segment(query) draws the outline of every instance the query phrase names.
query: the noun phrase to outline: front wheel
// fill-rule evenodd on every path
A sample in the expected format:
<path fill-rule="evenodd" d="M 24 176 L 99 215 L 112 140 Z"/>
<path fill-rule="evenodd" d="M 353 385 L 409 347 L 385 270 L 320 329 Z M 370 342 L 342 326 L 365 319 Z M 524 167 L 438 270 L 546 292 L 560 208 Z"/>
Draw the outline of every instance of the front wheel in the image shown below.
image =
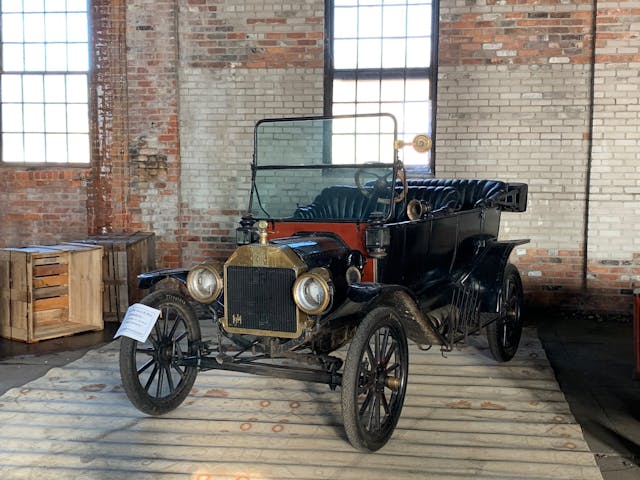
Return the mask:
<path fill-rule="evenodd" d="M 342 410 L 345 431 L 350 442 L 355 448 L 365 451 L 376 451 L 386 444 L 393 432 L 401 414 L 407 385 L 408 365 L 408 348 L 405 330 L 393 309 L 386 307 L 378 307 L 367 314 L 359 326 L 348 350 L 342 380 Z"/>
<path fill-rule="evenodd" d="M 511 359 L 515 354 L 517 350 L 521 336 L 523 324 L 521 313 L 523 294 L 520 276 L 516 267 L 509 263 L 505 268 L 499 316 L 497 320 L 488 325 L 486 330 L 487 338 L 490 350 L 493 356 L 497 361 L 505 362 Z"/>
<path fill-rule="evenodd" d="M 120 371 L 123 387 L 130 401 L 142 412 L 152 415 L 161 415 L 178 407 L 190 392 L 197 375 L 197 367 L 181 365 L 180 359 L 197 354 L 197 343 L 202 339 L 197 316 L 186 298 L 177 292 L 157 291 L 144 298 L 141 303 L 160 310 L 161 314 L 146 342 L 140 343 L 128 337 L 122 337 L 120 347 Z"/>

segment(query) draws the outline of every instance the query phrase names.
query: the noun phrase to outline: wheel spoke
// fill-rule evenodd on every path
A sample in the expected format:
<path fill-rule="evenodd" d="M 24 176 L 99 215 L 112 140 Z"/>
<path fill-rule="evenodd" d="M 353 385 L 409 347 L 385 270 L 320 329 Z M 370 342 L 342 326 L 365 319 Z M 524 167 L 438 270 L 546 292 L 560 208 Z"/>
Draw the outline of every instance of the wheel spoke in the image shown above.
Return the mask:
<path fill-rule="evenodd" d="M 137 349 L 136 347 L 136 353 L 141 353 L 146 355 L 153 356 L 156 351 L 156 349 L 152 348 L 142 348 L 138 347 Z"/>
<path fill-rule="evenodd" d="M 152 365 L 156 362 L 155 361 L 152 357 L 152 359 L 148 360 L 141 368 L 137 369 L 137 374 L 139 375 L 143 373 L 145 371 Z"/>
<path fill-rule="evenodd" d="M 170 332 L 168 336 L 168 338 L 173 338 L 173 337 L 178 326 L 180 322 L 177 319 L 173 324 Z"/>
<path fill-rule="evenodd" d="M 384 391 L 383 391 L 379 393 L 380 396 L 383 409 L 384 409 L 385 415 L 390 415 L 390 409 L 388 401 L 385 394 L 384 395 Z"/>
<path fill-rule="evenodd" d="M 395 352 L 397 347 L 397 343 L 393 340 L 392 343 L 386 355 L 385 356 L 383 363 L 385 366 L 390 361 L 391 357 Z"/>
<path fill-rule="evenodd" d="M 164 366 L 165 373 L 169 387 L 169 393 L 173 392 L 175 389 L 172 375 L 171 374 L 170 368 L 169 364 Z"/>
<path fill-rule="evenodd" d="M 386 369 L 385 368 L 385 373 L 388 374 L 401 367 L 400 363 L 397 363 L 397 362 L 393 364 Z"/>
<path fill-rule="evenodd" d="M 387 350 L 388 343 L 390 331 L 387 327 L 384 331 L 383 336 L 381 348 L 381 355 L 380 362 L 385 365 L 388 360 L 386 355 L 384 354 Z"/>
<path fill-rule="evenodd" d="M 144 390 L 148 393 L 152 383 L 158 371 L 159 366 L 158 365 L 156 361 L 153 369 L 151 374 L 144 387 Z"/>
<path fill-rule="evenodd" d="M 369 389 L 365 398 L 359 410 L 359 415 L 362 417 L 371 405 L 371 401 L 373 397 L 373 390 Z"/>
<path fill-rule="evenodd" d="M 164 372 L 164 367 L 160 366 L 158 373 L 158 380 L 156 388 L 156 398 L 160 398 L 161 396 Z"/>

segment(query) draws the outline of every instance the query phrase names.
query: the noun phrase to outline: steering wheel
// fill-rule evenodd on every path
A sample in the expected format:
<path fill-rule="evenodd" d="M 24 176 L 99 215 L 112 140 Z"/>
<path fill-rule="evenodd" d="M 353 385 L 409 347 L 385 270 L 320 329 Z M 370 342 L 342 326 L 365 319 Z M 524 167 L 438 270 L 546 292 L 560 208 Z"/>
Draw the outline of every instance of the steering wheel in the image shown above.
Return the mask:
<path fill-rule="evenodd" d="M 374 170 L 363 167 L 357 169 L 354 176 L 355 183 L 357 187 L 364 196 L 371 199 L 375 191 L 378 196 L 385 194 L 387 190 L 393 188 L 390 179 L 393 175 L 393 171 L 381 174 Z M 406 180 L 405 170 L 403 164 L 399 163 L 397 170 L 397 179 L 402 183 L 402 190 L 394 199 L 394 203 L 400 203 L 406 196 L 408 188 Z M 365 188 L 362 178 L 375 178 L 373 188 Z M 385 203 L 386 199 L 379 199 L 378 202 Z"/>

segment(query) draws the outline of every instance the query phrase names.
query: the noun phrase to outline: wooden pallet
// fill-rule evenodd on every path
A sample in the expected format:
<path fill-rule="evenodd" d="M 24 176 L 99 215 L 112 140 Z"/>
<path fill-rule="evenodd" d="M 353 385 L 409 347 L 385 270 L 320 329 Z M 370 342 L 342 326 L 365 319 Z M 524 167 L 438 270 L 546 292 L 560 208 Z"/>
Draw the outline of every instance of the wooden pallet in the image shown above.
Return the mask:
<path fill-rule="evenodd" d="M 105 321 L 119 321 L 123 319 L 129 305 L 139 301 L 144 296 L 144 292 L 137 287 L 137 275 L 146 272 L 155 268 L 155 241 L 153 233 L 138 232 L 130 234 L 109 234 L 93 236 L 74 242 L 74 244 L 99 245 L 103 247 L 103 281 L 104 285 L 103 298 L 103 317 Z"/>
<path fill-rule="evenodd" d="M 101 264 L 102 248 L 98 246 L 72 245 L 33 246 L 22 248 L 10 248 L 0 249 L 0 336 L 30 343 L 92 330 L 101 330 L 103 326 L 100 298 L 102 294 Z"/>

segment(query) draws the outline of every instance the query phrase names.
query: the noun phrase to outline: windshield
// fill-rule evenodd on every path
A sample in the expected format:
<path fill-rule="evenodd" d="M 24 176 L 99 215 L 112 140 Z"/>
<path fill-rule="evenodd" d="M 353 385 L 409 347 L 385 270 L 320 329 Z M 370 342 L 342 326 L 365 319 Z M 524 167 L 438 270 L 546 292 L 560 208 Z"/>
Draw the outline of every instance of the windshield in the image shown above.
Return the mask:
<path fill-rule="evenodd" d="M 257 218 L 299 221 L 366 221 L 373 212 L 380 212 L 386 217 L 392 204 L 396 131 L 396 122 L 394 117 L 385 114 L 350 117 L 287 119 L 283 120 L 265 120 L 258 123 L 255 130 L 254 177 L 250 207 L 250 213 Z"/>

